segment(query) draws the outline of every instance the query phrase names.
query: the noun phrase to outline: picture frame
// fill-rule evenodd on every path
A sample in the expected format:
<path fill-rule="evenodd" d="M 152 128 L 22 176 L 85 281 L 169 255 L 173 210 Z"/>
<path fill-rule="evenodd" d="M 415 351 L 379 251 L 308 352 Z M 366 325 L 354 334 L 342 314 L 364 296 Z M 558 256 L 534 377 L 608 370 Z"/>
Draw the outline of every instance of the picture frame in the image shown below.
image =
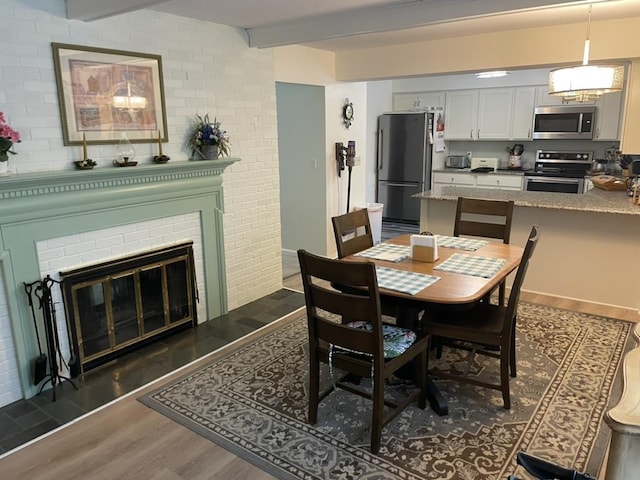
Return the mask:
<path fill-rule="evenodd" d="M 68 146 L 88 144 L 116 144 L 125 132 L 130 143 L 149 143 L 168 140 L 168 134 L 162 70 L 162 59 L 160 55 L 58 43 L 52 43 L 52 47 L 64 144 Z"/>

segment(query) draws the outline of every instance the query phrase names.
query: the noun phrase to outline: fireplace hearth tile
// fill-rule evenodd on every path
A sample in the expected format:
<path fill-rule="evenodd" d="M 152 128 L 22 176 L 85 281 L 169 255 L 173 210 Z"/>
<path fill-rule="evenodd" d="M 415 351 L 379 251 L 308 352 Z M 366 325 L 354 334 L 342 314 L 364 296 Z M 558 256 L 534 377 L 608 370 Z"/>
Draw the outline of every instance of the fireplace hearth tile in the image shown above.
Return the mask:
<path fill-rule="evenodd" d="M 56 387 L 56 402 L 52 402 L 51 390 L 45 390 L 39 395 L 27 400 L 22 400 L 0 408 L 0 453 L 4 453 L 54 429 L 61 425 L 109 402 L 239 338 L 291 312 L 304 305 L 304 295 L 299 292 L 283 289 L 261 299 L 232 311 L 228 314 L 200 324 L 195 328 L 187 329 L 162 339 L 156 344 L 147 345 L 126 354 L 120 358 L 90 371 L 73 380 L 79 387 L 78 392 L 65 381 Z M 22 428 L 14 417 L 23 417 L 24 425 L 35 422 L 43 413 L 45 420 L 29 428 Z"/>

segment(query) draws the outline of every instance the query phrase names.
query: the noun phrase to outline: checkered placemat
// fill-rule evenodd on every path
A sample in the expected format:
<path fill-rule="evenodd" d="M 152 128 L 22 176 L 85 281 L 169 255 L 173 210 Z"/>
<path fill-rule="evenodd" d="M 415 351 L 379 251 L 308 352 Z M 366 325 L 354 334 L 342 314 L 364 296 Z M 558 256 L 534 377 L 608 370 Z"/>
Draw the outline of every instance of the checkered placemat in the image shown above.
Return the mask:
<path fill-rule="evenodd" d="M 399 262 L 409 257 L 410 255 L 410 247 L 408 246 L 397 245 L 385 243 L 381 243 L 354 255 L 358 256 L 393 262 Z"/>
<path fill-rule="evenodd" d="M 468 251 L 474 251 L 482 247 L 489 242 L 485 240 L 482 240 L 458 237 L 438 235 L 435 234 L 438 246 L 451 248 L 463 250 Z"/>
<path fill-rule="evenodd" d="M 378 285 L 380 288 L 384 288 L 414 295 L 437 281 L 440 277 L 406 271 L 390 268 L 376 266 Z"/>
<path fill-rule="evenodd" d="M 483 257 L 465 254 L 456 253 L 435 267 L 434 270 L 438 270 L 464 274 L 469 275 L 490 278 L 496 274 L 505 264 L 506 260 L 497 258 Z"/>

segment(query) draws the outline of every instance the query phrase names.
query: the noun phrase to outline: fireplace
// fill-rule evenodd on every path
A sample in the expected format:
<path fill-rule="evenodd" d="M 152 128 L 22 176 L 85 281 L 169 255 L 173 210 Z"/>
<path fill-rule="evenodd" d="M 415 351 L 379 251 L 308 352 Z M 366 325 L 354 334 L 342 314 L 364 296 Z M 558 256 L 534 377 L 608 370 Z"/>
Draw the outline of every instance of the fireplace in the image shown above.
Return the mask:
<path fill-rule="evenodd" d="M 227 313 L 225 256 L 224 252 L 222 172 L 239 159 L 226 158 L 207 162 L 183 161 L 161 165 L 147 164 L 125 169 L 105 167 L 87 171 L 51 171 L 5 177 L 0 184 L 0 356 L 9 359 L 3 366 L 4 376 L 0 405 L 5 405 L 20 398 L 29 398 L 38 393 L 38 386 L 33 384 L 32 363 L 38 352 L 33 323 L 22 285 L 47 277 L 57 278 L 61 271 L 67 272 L 129 255 L 193 241 L 195 276 L 200 297 L 197 303 L 192 296 L 193 321 L 205 321 Z M 66 325 L 62 297 L 54 299 L 64 357 L 70 353 L 66 348 Z M 38 326 L 43 332 L 43 322 Z"/>
<path fill-rule="evenodd" d="M 110 361 L 133 349 L 181 329 L 196 326 L 197 314 L 194 304 L 197 297 L 192 242 L 145 252 L 119 259 L 86 266 L 78 269 L 60 272 L 64 293 L 64 304 L 74 350 L 79 358 L 81 373 Z"/>

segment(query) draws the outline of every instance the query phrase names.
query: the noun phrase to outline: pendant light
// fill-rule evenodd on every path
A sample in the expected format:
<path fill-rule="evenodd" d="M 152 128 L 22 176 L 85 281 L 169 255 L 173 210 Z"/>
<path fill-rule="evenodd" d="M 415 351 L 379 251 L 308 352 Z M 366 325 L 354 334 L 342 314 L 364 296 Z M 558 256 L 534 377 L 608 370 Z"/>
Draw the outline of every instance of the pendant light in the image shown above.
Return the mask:
<path fill-rule="evenodd" d="M 590 4 L 588 16 L 587 31 L 584 49 L 583 64 L 579 66 L 554 69 L 549 72 L 549 94 L 562 96 L 565 101 L 585 102 L 604 94 L 621 91 L 623 86 L 624 66 L 620 65 L 589 65 L 588 61 L 590 40 L 589 41 L 592 6 Z"/>

